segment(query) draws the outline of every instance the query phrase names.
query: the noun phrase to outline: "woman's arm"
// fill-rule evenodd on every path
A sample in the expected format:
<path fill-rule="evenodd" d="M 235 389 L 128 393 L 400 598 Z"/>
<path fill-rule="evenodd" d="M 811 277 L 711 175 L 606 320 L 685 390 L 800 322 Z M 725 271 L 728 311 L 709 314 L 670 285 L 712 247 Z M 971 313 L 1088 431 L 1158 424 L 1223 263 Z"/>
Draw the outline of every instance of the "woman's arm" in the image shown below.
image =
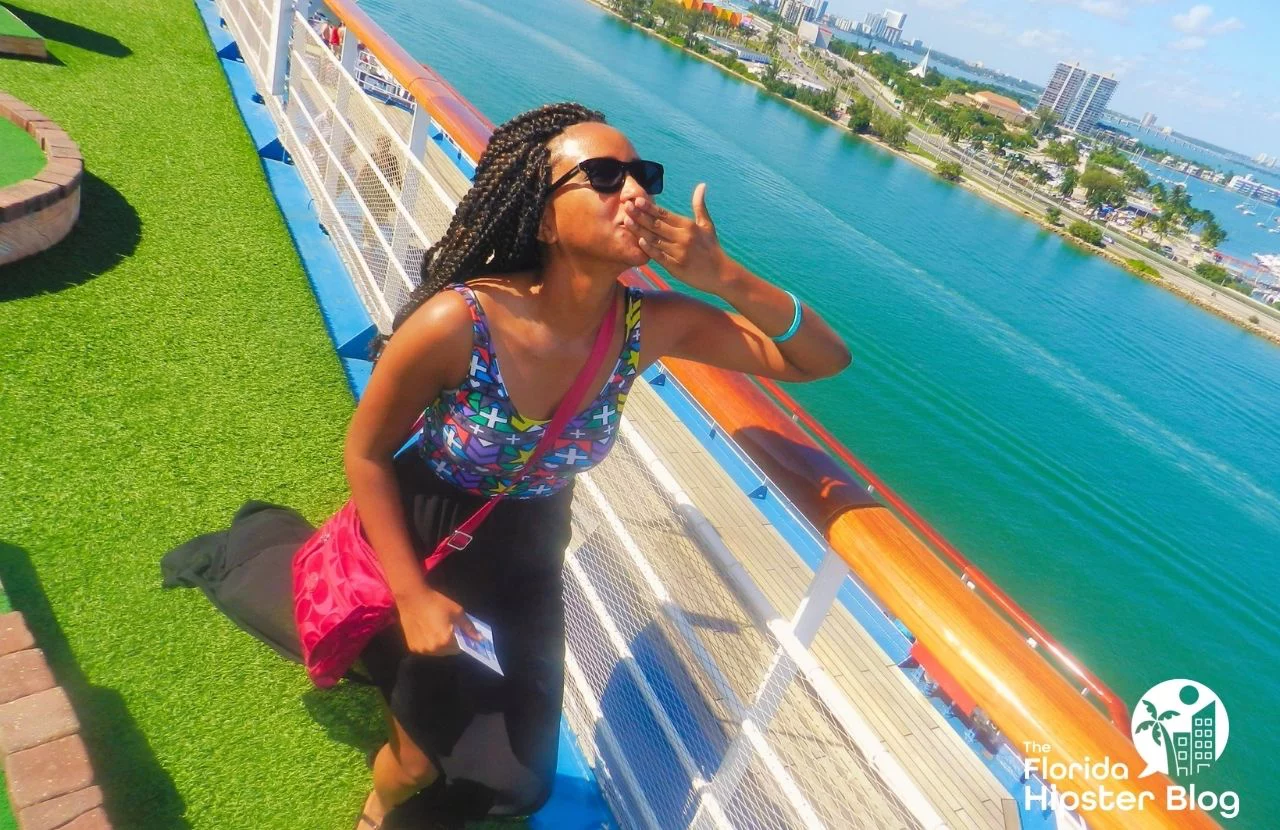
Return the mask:
<path fill-rule="evenodd" d="M 642 249 L 684 283 L 722 298 L 739 313 L 728 313 L 688 295 L 672 292 L 647 294 L 641 362 L 644 366 L 663 356 L 684 358 L 728 369 L 789 381 L 815 380 L 838 373 L 852 362 L 847 345 L 813 309 L 804 305 L 798 330 L 780 344 L 772 340 L 789 330 L 796 308 L 789 294 L 757 276 L 727 255 L 721 248 L 705 204 L 705 185 L 699 185 L 693 193 L 693 220 L 671 212 L 642 197 L 629 210 L 628 225 L 638 236 Z"/>
<path fill-rule="evenodd" d="M 645 293 L 645 334 L 641 340 L 642 366 L 667 355 L 788 382 L 811 381 L 837 374 L 851 363 L 851 355 L 845 343 L 811 307 L 802 304 L 801 325 L 792 337 L 779 344 L 771 338 L 786 332 L 794 316 L 794 304 L 786 292 L 755 275 L 730 259 L 731 275 L 715 293 L 740 313 L 730 313 L 689 295 L 671 291 Z"/>
<path fill-rule="evenodd" d="M 426 583 L 421 563 L 424 554 L 413 549 L 393 464 L 394 454 L 404 443 L 416 418 L 451 381 L 464 374 L 471 348 L 471 321 L 463 298 L 450 290 L 433 297 L 404 322 L 386 344 L 352 419 L 344 449 L 344 461 L 350 488 L 365 534 L 378 557 L 398 607 L 411 651 L 434 652 L 448 647 L 452 637 L 453 610 Z"/>

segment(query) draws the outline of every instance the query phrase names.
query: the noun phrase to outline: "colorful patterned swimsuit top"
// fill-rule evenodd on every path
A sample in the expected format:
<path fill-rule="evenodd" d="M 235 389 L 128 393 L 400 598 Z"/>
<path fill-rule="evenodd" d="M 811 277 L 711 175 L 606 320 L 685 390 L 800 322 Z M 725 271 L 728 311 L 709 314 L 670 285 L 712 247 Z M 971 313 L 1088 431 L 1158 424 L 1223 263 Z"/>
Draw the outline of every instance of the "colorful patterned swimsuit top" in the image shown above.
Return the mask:
<path fill-rule="evenodd" d="M 487 319 L 473 291 L 464 284 L 449 286 L 463 296 L 472 316 L 473 348 L 469 375 L 459 387 L 444 390 L 426 410 L 419 451 L 435 475 L 461 489 L 484 496 L 505 493 L 508 498 L 535 498 L 548 496 L 565 488 L 574 474 L 588 469 L 605 459 L 617 432 L 627 395 L 636 376 L 639 363 L 640 314 L 643 291 L 627 286 L 625 315 L 626 337 L 610 378 L 588 407 L 572 418 L 533 471 L 512 487 L 512 478 L 524 467 L 549 421 L 525 419 L 516 412 L 506 391 L 497 356 L 492 349 Z"/>

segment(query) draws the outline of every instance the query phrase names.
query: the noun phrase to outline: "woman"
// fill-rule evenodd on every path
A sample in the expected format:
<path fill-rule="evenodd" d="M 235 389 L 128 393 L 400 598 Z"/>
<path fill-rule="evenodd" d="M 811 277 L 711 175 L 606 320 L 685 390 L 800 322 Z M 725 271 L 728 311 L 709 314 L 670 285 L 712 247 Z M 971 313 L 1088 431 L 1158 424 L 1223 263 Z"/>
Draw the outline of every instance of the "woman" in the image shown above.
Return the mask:
<path fill-rule="evenodd" d="M 693 219 L 659 208 L 652 199 L 662 188 L 662 166 L 641 160 L 630 142 L 597 112 L 569 102 L 524 112 L 495 130 L 446 235 L 424 255 L 421 283 L 399 314 L 350 425 L 344 457 L 353 499 L 396 600 L 399 623 L 376 636 L 362 658 L 388 703 L 389 739 L 373 760 L 373 785 L 358 827 L 376 829 L 391 810 L 419 791 L 440 826 L 470 817 L 531 814 L 547 799 L 554 775 L 563 682 L 564 627 L 560 567 L 569 536 L 573 475 L 599 462 L 611 444 L 628 389 L 639 372 L 663 356 L 677 357 L 793 382 L 836 374 L 851 361 L 844 343 L 817 314 L 735 262 L 719 247 L 701 184 L 693 191 Z M 524 479 L 514 479 L 587 356 L 604 314 L 616 315 L 615 343 L 589 389 L 602 391 L 577 403 L 568 429 L 590 443 L 562 441 Z M 740 312 L 734 315 L 680 293 L 623 289 L 619 274 L 653 259 L 688 286 L 716 294 Z M 473 542 L 424 575 L 420 562 L 451 529 L 497 491 L 508 494 L 474 534 Z M 456 649 L 454 627 L 472 633 L 466 612 L 491 625 L 502 676 Z M 394 457 L 419 413 L 427 418 L 417 449 Z"/>

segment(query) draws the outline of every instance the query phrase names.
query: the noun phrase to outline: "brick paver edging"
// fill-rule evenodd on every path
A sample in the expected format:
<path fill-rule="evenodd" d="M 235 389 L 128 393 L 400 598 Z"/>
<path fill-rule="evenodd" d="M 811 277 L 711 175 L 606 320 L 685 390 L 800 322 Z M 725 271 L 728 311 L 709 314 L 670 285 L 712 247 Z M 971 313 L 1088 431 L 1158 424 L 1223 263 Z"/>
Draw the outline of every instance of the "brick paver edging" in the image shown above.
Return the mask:
<path fill-rule="evenodd" d="M 46 249 L 60 241 L 68 234 L 78 217 L 84 165 L 79 146 L 53 121 L 8 93 L 0 91 L 0 115 L 26 131 L 40 146 L 46 158 L 45 167 L 32 178 L 0 189 L 0 266 Z"/>
<path fill-rule="evenodd" d="M 0 614 L 0 749 L 10 804 L 21 830 L 112 830 L 103 805 L 103 793 L 94 783 L 93 771 L 85 746 L 79 735 L 79 723 L 64 689 L 57 685 L 42 651 L 37 647 L 20 611 Z"/>

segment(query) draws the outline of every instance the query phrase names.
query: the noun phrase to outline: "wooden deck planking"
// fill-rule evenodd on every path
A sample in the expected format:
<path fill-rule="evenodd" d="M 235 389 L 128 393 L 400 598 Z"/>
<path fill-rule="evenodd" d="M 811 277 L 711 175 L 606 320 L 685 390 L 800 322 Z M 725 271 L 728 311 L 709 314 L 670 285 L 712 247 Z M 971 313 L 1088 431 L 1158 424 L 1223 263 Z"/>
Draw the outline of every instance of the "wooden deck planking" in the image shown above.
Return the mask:
<path fill-rule="evenodd" d="M 836 605 L 814 640 L 813 652 L 951 827 L 984 829 L 1018 827 L 1016 804 L 977 757 L 844 607 Z M 626 419 L 638 429 L 783 616 L 791 617 L 813 574 L 693 436 L 645 382 L 637 382 L 627 402 Z"/>

